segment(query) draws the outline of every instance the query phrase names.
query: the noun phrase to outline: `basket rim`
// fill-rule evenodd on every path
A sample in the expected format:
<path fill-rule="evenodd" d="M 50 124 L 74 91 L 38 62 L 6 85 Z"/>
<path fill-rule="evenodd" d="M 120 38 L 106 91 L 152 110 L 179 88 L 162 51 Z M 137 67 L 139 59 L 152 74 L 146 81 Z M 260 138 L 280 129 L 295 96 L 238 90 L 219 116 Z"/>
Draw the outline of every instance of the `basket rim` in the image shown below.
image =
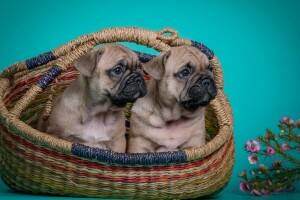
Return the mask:
<path fill-rule="evenodd" d="M 227 124 L 220 125 L 219 131 L 214 138 L 203 146 L 199 147 L 171 152 L 162 152 L 140 153 L 130 154 L 132 153 L 119 153 L 101 149 L 87 146 L 82 144 L 72 143 L 65 140 L 56 138 L 46 133 L 40 132 L 24 122 L 11 116 L 1 98 L 0 103 L 0 120 L 8 130 L 36 145 L 41 145 L 47 148 L 60 151 L 64 153 L 70 154 L 84 158 L 90 159 L 94 159 L 98 161 L 113 164 L 124 165 L 157 165 L 178 163 L 201 159 L 211 154 L 221 148 L 232 136 L 232 131 L 229 125 Z M 223 144 L 217 147 L 217 145 L 220 140 L 224 140 Z M 2 96 L 5 90 L 0 90 L 0 96 Z M 202 155 L 198 153 L 200 150 L 204 152 Z M 214 109 L 213 105 L 211 109 Z M 225 112 L 223 109 L 221 112 Z M 223 134 L 220 134 L 221 130 Z M 1 85 L 1 78 L 0 83 Z"/>
<path fill-rule="evenodd" d="M 100 159 L 96 159 L 103 162 L 108 160 L 103 159 L 103 155 L 111 155 L 111 158 L 116 157 L 116 159 L 113 159 L 112 163 L 117 164 L 125 164 L 119 160 L 135 160 L 134 164 L 155 164 L 174 163 L 188 161 L 197 159 L 201 159 L 211 154 L 228 141 L 233 134 L 233 124 L 231 108 L 228 100 L 223 91 L 222 78 L 218 86 L 218 95 L 211 103 L 212 108 L 217 116 L 217 119 L 219 127 L 219 131 L 213 139 L 201 147 L 170 152 L 161 152 L 157 153 L 153 152 L 144 154 L 142 153 L 133 154 L 125 153 L 118 153 L 86 146 L 85 145 L 75 144 L 61 139 L 55 138 L 52 136 L 37 130 L 18 119 L 16 115 L 10 111 L 8 111 L 4 104 L 3 99 L 4 94 L 10 83 L 9 79 L 4 77 L 2 72 L 0 78 L 0 110 L 1 120 L 7 129 L 12 130 L 18 134 L 34 143 L 38 142 L 39 144 L 43 143 L 44 147 L 49 148 L 71 154 L 90 159 L 91 152 L 96 153 Z M 185 44 L 203 47 L 201 43 L 196 42 L 185 39 L 175 38 L 175 40 L 169 41 L 169 39 L 161 42 L 165 44 L 163 47 L 156 46 L 152 43 L 148 46 L 162 50 L 167 46 L 179 46 Z M 94 34 L 100 34 L 103 30 L 106 34 L 112 31 L 117 31 L 117 35 L 125 29 L 130 29 L 126 34 L 132 34 L 130 37 L 134 39 L 136 43 L 141 44 L 136 37 L 136 33 L 138 36 L 140 30 L 148 32 L 144 29 L 130 28 L 113 28 L 101 30 L 100 32 L 91 34 L 96 41 L 96 43 L 100 43 L 100 41 L 95 39 Z M 220 69 L 221 69 L 220 65 L 215 55 L 211 54 L 210 61 L 213 65 Z M 42 91 L 40 85 L 34 85 L 31 89 L 37 93 Z M 154 31 L 150 31 L 150 38 Z M 14 74 L 16 72 L 12 70 L 10 73 Z M 31 66 L 27 69 L 29 70 L 33 67 Z M 158 38 L 156 34 L 154 38 Z M 132 156 L 129 159 L 128 155 Z M 151 159 L 147 161 L 148 158 L 152 158 Z M 219 73 L 223 76 L 222 72 Z M 83 154 L 77 152 L 83 152 Z"/>

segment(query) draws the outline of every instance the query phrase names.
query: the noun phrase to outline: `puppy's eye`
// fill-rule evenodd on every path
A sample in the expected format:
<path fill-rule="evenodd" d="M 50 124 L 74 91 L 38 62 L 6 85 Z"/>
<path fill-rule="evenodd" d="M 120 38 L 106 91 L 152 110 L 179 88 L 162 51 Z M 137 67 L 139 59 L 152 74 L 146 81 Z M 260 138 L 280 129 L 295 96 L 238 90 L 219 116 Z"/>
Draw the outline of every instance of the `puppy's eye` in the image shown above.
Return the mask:
<path fill-rule="evenodd" d="M 143 65 L 141 63 L 138 65 L 138 69 L 143 69 Z"/>
<path fill-rule="evenodd" d="M 189 76 L 191 72 L 192 71 L 188 68 L 184 68 L 186 69 L 181 70 L 178 75 L 180 76 L 178 77 L 184 78 Z"/>
<path fill-rule="evenodd" d="M 115 68 L 112 70 L 113 75 L 114 74 L 115 75 L 119 75 L 123 72 L 123 68 L 120 66 Z"/>
<path fill-rule="evenodd" d="M 213 68 L 210 64 L 207 68 L 210 72 L 213 72 Z"/>

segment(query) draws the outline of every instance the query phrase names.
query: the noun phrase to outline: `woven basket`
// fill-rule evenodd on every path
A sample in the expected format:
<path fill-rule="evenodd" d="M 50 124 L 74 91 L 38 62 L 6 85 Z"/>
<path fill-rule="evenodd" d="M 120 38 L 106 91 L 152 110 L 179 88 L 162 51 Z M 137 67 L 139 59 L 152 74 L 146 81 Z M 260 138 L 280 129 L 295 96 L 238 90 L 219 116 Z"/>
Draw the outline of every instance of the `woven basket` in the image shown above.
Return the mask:
<path fill-rule="evenodd" d="M 88 197 L 130 198 L 151 199 L 180 199 L 193 198 L 211 195 L 218 193 L 228 184 L 232 171 L 234 160 L 233 120 L 231 107 L 227 98 L 223 91 L 223 74 L 218 60 L 209 49 L 200 43 L 178 37 L 177 31 L 168 28 L 157 32 L 138 28 L 109 28 L 80 37 L 51 51 L 25 61 L 14 64 L 3 70 L 0 75 L 0 171 L 2 179 L 10 188 L 27 193 L 65 195 L 69 196 Z M 172 152 L 133 154 L 118 153 L 90 147 L 56 138 L 38 131 L 34 128 L 37 123 L 38 116 L 45 106 L 50 113 L 52 99 L 61 93 L 65 87 L 78 76 L 78 72 L 71 67 L 74 61 L 97 45 L 112 42 L 133 42 L 162 51 L 168 50 L 170 46 L 191 45 L 196 47 L 208 56 L 213 67 L 218 94 L 208 107 L 206 111 L 206 127 L 208 135 L 206 146 Z M 151 59 L 152 55 L 137 52 L 141 61 L 146 62 Z M 127 118 L 127 125 L 129 127 L 130 105 L 124 110 Z M 171 33 L 170 37 L 164 34 Z"/>

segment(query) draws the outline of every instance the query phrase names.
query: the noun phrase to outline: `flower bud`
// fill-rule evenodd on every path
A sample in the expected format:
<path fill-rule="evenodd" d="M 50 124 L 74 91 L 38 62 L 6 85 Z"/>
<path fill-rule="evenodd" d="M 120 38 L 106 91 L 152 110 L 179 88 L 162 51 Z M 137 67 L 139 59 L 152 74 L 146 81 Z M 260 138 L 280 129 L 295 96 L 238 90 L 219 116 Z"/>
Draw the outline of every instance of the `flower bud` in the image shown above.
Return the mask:
<path fill-rule="evenodd" d="M 294 191 L 295 190 L 295 186 L 291 185 L 287 186 L 285 189 L 285 191 L 290 192 Z"/>
<path fill-rule="evenodd" d="M 284 150 L 285 151 L 290 150 L 290 144 L 288 143 L 283 143 L 281 147 L 283 151 Z"/>
<path fill-rule="evenodd" d="M 261 192 L 262 195 L 266 196 L 270 195 L 270 192 L 268 190 L 262 189 Z"/>
<path fill-rule="evenodd" d="M 268 156 L 271 156 L 275 154 L 275 150 L 272 146 L 268 146 L 267 151 Z"/>
<path fill-rule="evenodd" d="M 247 178 L 246 170 L 241 171 L 238 175 L 240 177 L 246 180 Z"/>
<path fill-rule="evenodd" d="M 248 182 L 242 181 L 240 183 L 240 189 L 242 192 L 246 192 L 246 191 L 250 190 L 250 186 Z"/>
<path fill-rule="evenodd" d="M 291 119 L 289 121 L 290 126 L 291 125 L 295 125 L 295 121 Z"/>
<path fill-rule="evenodd" d="M 280 123 L 285 123 L 289 121 L 290 119 L 290 117 L 286 116 L 282 117 L 282 119 L 280 121 Z"/>
<path fill-rule="evenodd" d="M 266 173 L 268 169 L 268 167 L 263 164 L 260 164 L 259 167 L 259 172 L 264 173 Z"/>
<path fill-rule="evenodd" d="M 283 162 L 279 160 L 274 160 L 272 164 L 273 167 L 278 170 L 282 168 L 283 164 Z"/>
<path fill-rule="evenodd" d="M 295 122 L 295 126 L 298 128 L 300 128 L 300 119 L 299 119 Z"/>

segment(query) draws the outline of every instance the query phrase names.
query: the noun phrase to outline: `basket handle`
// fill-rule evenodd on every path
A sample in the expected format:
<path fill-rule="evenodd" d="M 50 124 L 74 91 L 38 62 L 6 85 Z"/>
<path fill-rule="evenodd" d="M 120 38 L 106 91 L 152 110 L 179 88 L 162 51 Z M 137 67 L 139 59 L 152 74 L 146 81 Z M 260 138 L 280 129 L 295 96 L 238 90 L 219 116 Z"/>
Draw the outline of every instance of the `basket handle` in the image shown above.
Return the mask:
<path fill-rule="evenodd" d="M 18 118 L 23 110 L 27 107 L 32 100 L 34 100 L 38 93 L 42 92 L 55 78 L 70 66 L 79 58 L 87 52 L 94 48 L 98 44 L 116 42 L 133 42 L 153 48 L 158 51 L 167 51 L 172 46 L 179 46 L 185 44 L 195 46 L 207 55 L 211 61 L 215 73 L 217 85 L 219 89 L 223 89 L 223 77 L 222 70 L 216 68 L 220 68 L 218 61 L 211 51 L 206 47 L 203 44 L 178 37 L 177 31 L 167 28 L 157 32 L 134 27 L 130 27 L 128 28 L 111 28 L 98 31 L 89 35 L 85 35 L 55 49 L 51 51 L 54 56 L 47 54 L 43 54 L 31 60 L 33 64 L 24 68 L 23 64 L 18 63 L 11 66 L 5 70 L 0 74 L 0 77 L 6 77 L 14 73 L 24 70 L 29 70 L 38 66 L 43 65 L 51 59 L 57 58 L 54 65 L 39 79 L 36 82 L 16 103 L 14 107 L 10 111 L 10 116 Z M 164 36 L 163 33 L 171 33 L 171 36 Z M 43 61 L 44 57 L 50 58 Z M 42 59 L 43 62 L 39 61 Z"/>
<path fill-rule="evenodd" d="M 158 36 L 157 34 L 157 39 L 167 42 L 170 42 L 176 40 L 178 38 L 178 34 L 177 31 L 173 30 L 175 29 L 167 28 L 165 28 L 157 32 Z M 167 33 L 168 33 L 172 34 L 169 36 L 165 36 L 163 35 Z"/>
<path fill-rule="evenodd" d="M 66 55 L 70 52 L 87 43 L 95 42 L 95 40 L 97 44 L 108 42 L 126 41 L 131 41 L 148 46 L 148 47 L 152 47 L 159 51 L 163 51 L 164 49 L 169 48 L 169 45 L 166 46 L 167 42 L 173 41 L 178 38 L 178 33 L 174 30 L 170 28 L 166 28 L 156 32 L 154 31 L 146 30 L 139 28 L 113 28 L 101 30 L 97 32 L 79 37 L 75 39 L 48 52 L 43 53 L 35 57 L 28 59 L 24 61 L 18 62 L 10 66 L 3 70 L 0 74 L 0 78 L 7 78 L 12 75 L 16 73 L 24 71 L 33 69 L 37 67 L 44 66 L 50 62 L 60 58 Z M 163 34 L 168 32 L 174 34 L 171 36 L 163 36 Z M 136 36 L 141 38 L 134 37 L 130 38 L 134 32 L 138 32 Z M 106 34 L 111 32 L 115 32 L 111 36 Z M 117 34 L 120 34 L 114 38 L 113 36 Z M 127 36 L 126 33 L 131 33 Z M 150 34 L 153 37 L 149 38 Z M 137 39 L 140 41 L 135 41 Z"/>

